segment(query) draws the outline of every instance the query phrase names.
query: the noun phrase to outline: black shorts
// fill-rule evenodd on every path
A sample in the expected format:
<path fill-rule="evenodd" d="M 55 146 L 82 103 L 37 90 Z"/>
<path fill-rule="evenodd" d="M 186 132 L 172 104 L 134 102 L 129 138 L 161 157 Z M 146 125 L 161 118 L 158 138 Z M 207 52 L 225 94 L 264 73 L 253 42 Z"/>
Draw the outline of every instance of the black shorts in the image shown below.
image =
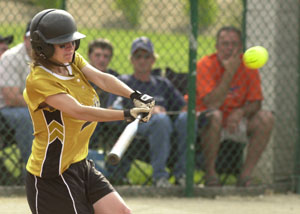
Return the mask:
<path fill-rule="evenodd" d="M 26 190 L 28 203 L 33 214 L 86 214 L 90 214 L 94 213 L 93 208 L 93 204 L 101 198 L 115 190 L 104 176 L 100 172 L 95 169 L 94 164 L 91 160 L 84 160 L 73 164 L 60 176 L 52 178 L 42 178 L 35 176 L 28 172 L 26 178 Z"/>

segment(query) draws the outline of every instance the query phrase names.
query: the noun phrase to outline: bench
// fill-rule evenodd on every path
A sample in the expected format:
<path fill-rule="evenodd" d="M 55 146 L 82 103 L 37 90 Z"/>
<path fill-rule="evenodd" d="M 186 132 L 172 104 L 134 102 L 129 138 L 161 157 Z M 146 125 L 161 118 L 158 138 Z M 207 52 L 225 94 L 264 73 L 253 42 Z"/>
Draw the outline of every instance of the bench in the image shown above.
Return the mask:
<path fill-rule="evenodd" d="M 216 163 L 216 169 L 219 174 L 225 174 L 221 181 L 224 185 L 230 175 L 236 176 L 239 174 L 242 162 L 243 156 L 244 144 L 237 143 L 232 141 L 224 141 L 221 145 Z M 139 160 L 148 164 L 150 163 L 149 148 L 147 141 L 148 140 L 141 136 L 136 136 L 124 155 L 128 156 L 132 160 Z M 159 75 L 164 76 L 170 80 L 184 96 L 187 92 L 188 77 L 187 73 L 178 73 L 169 68 L 164 69 L 166 70 L 156 69 L 152 71 L 154 75 Z M 114 143 L 125 127 L 125 123 L 123 126 L 114 127 L 114 130 L 110 136 L 110 140 L 106 137 L 102 147 L 105 156 L 107 152 L 109 152 Z M 201 149 L 201 139 L 198 134 L 196 142 L 196 152 L 195 157 L 196 169 L 204 170 L 203 164 L 204 160 Z M 133 161 L 132 163 L 139 172 L 139 173 L 145 177 L 145 182 L 141 185 L 146 185 L 151 184 L 152 176 L 141 167 L 137 162 Z M 172 171 L 174 161 L 177 155 L 174 155 L 176 150 L 176 146 L 173 139 L 175 139 L 175 133 L 171 140 L 171 147 L 170 158 L 169 156 L 167 167 Z M 174 114 L 173 117 L 177 117 Z M 198 181 L 202 183 L 202 180 Z"/>

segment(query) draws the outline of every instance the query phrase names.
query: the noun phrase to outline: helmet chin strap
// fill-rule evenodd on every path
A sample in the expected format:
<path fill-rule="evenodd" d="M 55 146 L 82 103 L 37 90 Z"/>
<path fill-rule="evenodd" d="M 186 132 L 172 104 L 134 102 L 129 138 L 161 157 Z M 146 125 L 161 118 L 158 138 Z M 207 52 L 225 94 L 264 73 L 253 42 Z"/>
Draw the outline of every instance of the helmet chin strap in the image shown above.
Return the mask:
<path fill-rule="evenodd" d="M 71 65 L 74 61 L 75 57 L 75 53 L 74 52 L 72 59 L 72 61 L 70 63 L 66 64 L 57 63 L 52 61 L 53 60 L 48 59 L 48 61 L 52 64 L 56 66 L 62 67 L 66 67 Z"/>
<path fill-rule="evenodd" d="M 50 63 L 56 66 L 62 67 L 66 67 L 72 64 L 72 62 L 67 64 L 62 64 L 54 62 L 50 60 L 48 60 Z"/>
<path fill-rule="evenodd" d="M 54 65 L 60 67 L 65 67 L 65 68 L 71 65 L 74 61 L 75 57 L 75 53 L 74 52 L 72 59 L 72 61 L 70 63 L 64 64 L 53 62 L 52 60 L 48 59 L 48 63 L 49 62 Z M 68 76 L 75 76 L 71 74 L 70 74 L 68 69 L 67 68 L 68 72 Z"/>

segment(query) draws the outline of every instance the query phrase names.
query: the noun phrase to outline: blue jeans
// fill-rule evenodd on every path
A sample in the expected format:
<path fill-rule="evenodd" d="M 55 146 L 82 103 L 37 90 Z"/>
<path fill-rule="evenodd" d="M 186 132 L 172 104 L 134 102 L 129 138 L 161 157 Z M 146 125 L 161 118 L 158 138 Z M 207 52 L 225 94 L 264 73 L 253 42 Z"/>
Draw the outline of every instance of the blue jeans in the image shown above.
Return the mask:
<path fill-rule="evenodd" d="M 177 139 L 177 161 L 175 164 L 174 174 L 176 178 L 185 174 L 185 167 L 186 135 L 186 131 L 182 131 L 182 129 L 186 129 L 186 124 L 182 124 L 186 121 L 184 114 L 181 116 L 179 115 L 175 122 L 174 127 L 171 120 L 168 115 L 164 114 L 153 114 L 149 122 L 145 123 L 140 123 L 138 128 L 137 135 L 142 136 L 147 138 L 149 144 L 150 150 L 150 162 L 152 166 L 153 170 L 153 179 L 155 180 L 163 177 L 167 178 L 170 176 L 166 170 L 166 166 L 167 162 L 170 152 L 171 147 L 170 145 L 171 135 L 174 129 L 176 130 L 178 138 Z M 119 178 L 126 177 L 126 175 L 130 169 L 130 166 L 133 160 L 129 157 L 125 155 L 117 166 L 106 165 L 110 175 L 110 176 Z M 180 136 L 181 134 L 185 134 L 185 136 Z"/>
<path fill-rule="evenodd" d="M 184 175 L 185 175 L 186 169 L 186 158 L 187 142 L 186 144 L 187 138 L 187 112 L 181 112 L 177 117 L 174 123 L 174 128 L 176 132 L 177 146 L 177 160 L 174 167 L 174 174 L 175 178 L 178 178 Z"/>
<path fill-rule="evenodd" d="M 11 129 L 15 130 L 15 138 L 19 149 L 20 149 L 22 160 L 26 163 L 31 153 L 32 143 L 34 137 L 33 134 L 33 128 L 31 118 L 28 109 L 25 107 L 5 107 L 0 109 L 1 113 L 9 125 Z"/>
<path fill-rule="evenodd" d="M 187 122 L 188 116 L 187 112 L 184 112 L 180 113 L 175 122 L 174 126 L 177 133 L 178 147 L 177 153 L 178 157 L 178 161 L 177 161 L 174 169 L 174 173 L 175 177 L 180 176 L 181 176 L 181 173 L 186 171 L 186 164 L 187 136 Z M 194 130 L 196 134 L 195 138 L 196 137 L 197 137 L 198 132 L 197 134 L 198 129 L 203 129 L 203 127 L 207 126 L 209 122 L 209 120 L 206 114 L 210 112 L 212 110 L 207 110 L 203 112 L 202 113 L 202 114 L 196 118 L 195 123 Z M 203 155 L 199 155 L 195 154 L 196 158 L 196 162 L 199 166 L 203 167 L 203 161 L 204 163 Z"/>
<path fill-rule="evenodd" d="M 143 136 L 147 138 L 149 143 L 150 149 L 150 162 L 152 166 L 153 170 L 153 178 L 156 179 L 164 177 L 168 178 L 168 173 L 166 170 L 167 159 L 168 159 L 170 152 L 170 139 L 172 131 L 173 131 L 171 118 L 165 114 L 155 114 L 148 123 L 141 123 L 138 129 L 137 134 Z"/>

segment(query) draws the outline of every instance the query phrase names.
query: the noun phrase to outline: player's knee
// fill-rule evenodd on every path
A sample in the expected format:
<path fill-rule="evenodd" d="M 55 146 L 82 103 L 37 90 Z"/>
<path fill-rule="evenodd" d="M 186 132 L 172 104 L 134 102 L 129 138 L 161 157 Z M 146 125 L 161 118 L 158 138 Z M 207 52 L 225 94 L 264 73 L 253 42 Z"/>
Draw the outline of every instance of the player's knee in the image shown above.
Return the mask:
<path fill-rule="evenodd" d="M 126 206 L 125 206 L 121 213 L 124 214 L 131 214 L 132 213 L 131 209 Z"/>
<path fill-rule="evenodd" d="M 272 129 L 274 122 L 275 119 L 273 113 L 270 111 L 262 110 L 258 112 L 255 119 L 256 119 L 256 124 L 257 124 L 256 126 L 261 128 L 265 128 Z"/>

